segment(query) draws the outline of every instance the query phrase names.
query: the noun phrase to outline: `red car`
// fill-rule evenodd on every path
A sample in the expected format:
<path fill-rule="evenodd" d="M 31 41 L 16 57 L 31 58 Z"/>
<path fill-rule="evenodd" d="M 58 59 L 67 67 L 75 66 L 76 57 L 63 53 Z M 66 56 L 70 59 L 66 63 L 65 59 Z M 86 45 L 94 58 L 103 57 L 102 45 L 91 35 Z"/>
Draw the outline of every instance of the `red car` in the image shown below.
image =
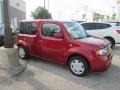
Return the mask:
<path fill-rule="evenodd" d="M 65 64 L 69 66 L 70 71 L 74 74 L 78 76 L 85 76 L 91 69 L 91 71 L 100 72 L 106 71 L 109 67 L 111 63 L 112 57 L 112 51 L 110 47 L 110 43 L 108 40 L 94 37 L 88 35 L 79 23 L 71 21 L 64 21 L 44 20 L 39 20 L 27 21 L 23 20 L 25 21 L 21 21 L 20 26 L 20 33 L 18 36 L 17 46 L 19 47 L 19 54 L 20 58 L 24 59 L 28 57 L 29 55 L 41 58 L 55 62 L 62 64 Z"/>

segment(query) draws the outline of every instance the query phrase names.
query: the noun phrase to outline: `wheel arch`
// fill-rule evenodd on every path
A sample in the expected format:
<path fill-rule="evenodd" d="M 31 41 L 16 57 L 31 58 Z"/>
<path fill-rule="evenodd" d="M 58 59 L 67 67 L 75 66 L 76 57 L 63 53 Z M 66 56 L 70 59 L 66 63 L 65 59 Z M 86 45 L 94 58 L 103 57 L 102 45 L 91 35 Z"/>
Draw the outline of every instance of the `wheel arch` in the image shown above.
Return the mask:
<path fill-rule="evenodd" d="M 28 49 L 27 44 L 23 43 L 18 43 L 17 46 L 20 47 L 18 46 L 23 46 L 26 50 L 28 53 Z"/>
<path fill-rule="evenodd" d="M 67 63 L 66 63 L 68 66 L 70 58 L 74 56 L 79 56 L 83 58 L 84 58 L 87 63 L 89 67 L 90 70 L 91 68 L 91 66 L 89 61 L 84 55 L 78 54 L 73 54 L 69 55 L 67 59 Z"/>
<path fill-rule="evenodd" d="M 106 39 L 110 38 L 111 39 L 114 41 L 114 45 L 116 43 L 114 38 L 110 36 L 103 37 Z"/>
<path fill-rule="evenodd" d="M 20 45 L 25 47 L 26 49 L 27 47 L 27 43 L 21 40 L 18 42 L 17 41 L 17 46 L 21 46 Z"/>

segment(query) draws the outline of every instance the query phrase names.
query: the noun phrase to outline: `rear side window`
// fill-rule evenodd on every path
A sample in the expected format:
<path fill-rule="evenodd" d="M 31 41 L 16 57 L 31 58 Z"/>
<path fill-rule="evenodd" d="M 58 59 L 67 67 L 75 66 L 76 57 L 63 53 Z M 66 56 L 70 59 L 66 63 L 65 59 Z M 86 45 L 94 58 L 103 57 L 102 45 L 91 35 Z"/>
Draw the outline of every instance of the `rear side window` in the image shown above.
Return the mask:
<path fill-rule="evenodd" d="M 111 27 L 111 25 L 102 23 L 84 23 L 82 24 L 81 24 L 85 30 L 92 30 L 101 29 L 105 29 Z"/>
<path fill-rule="evenodd" d="M 105 29 L 111 27 L 111 25 L 102 23 L 98 23 L 97 27 L 98 25 L 98 29 Z"/>
<path fill-rule="evenodd" d="M 43 24 L 42 29 L 42 35 L 48 37 L 53 37 L 54 35 L 54 33 L 61 32 L 60 26 L 56 24 L 52 24 L 46 23 L 47 24 Z"/>
<path fill-rule="evenodd" d="M 27 23 L 21 23 L 20 26 L 20 33 L 23 34 L 35 35 L 37 31 L 37 24 L 33 22 L 29 22 Z"/>
<path fill-rule="evenodd" d="M 31 23 L 26 23 L 26 28 L 25 32 L 27 33 L 24 34 L 31 34 L 31 25 L 32 27 Z"/>
<path fill-rule="evenodd" d="M 36 34 L 37 30 L 37 26 L 36 23 L 26 23 L 26 34 L 28 34 L 32 35 Z"/>
<path fill-rule="evenodd" d="M 82 24 L 81 24 L 85 30 L 92 30 L 96 28 L 96 24 L 92 23 L 84 23 Z"/>
<path fill-rule="evenodd" d="M 20 32 L 21 34 L 25 34 L 25 24 L 26 23 L 22 22 L 20 24 Z"/>

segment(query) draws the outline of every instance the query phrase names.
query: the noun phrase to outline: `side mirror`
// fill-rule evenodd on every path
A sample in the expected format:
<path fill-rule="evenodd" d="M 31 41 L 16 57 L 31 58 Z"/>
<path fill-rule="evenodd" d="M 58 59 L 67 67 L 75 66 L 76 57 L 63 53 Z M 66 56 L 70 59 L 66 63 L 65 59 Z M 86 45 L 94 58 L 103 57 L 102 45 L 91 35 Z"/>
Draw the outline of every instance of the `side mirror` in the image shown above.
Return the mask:
<path fill-rule="evenodd" d="M 60 32 L 56 32 L 58 33 L 54 33 L 54 38 L 61 39 L 63 39 L 63 34 Z"/>

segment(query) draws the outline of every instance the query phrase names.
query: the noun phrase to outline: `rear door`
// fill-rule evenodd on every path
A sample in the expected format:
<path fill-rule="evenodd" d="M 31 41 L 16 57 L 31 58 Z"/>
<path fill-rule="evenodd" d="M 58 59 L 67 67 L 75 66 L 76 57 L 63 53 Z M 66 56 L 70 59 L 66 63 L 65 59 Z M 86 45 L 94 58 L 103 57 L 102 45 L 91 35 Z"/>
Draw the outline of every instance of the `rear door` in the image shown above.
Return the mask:
<path fill-rule="evenodd" d="M 30 22 L 26 23 L 26 33 L 25 37 L 27 45 L 29 52 L 31 55 L 35 55 L 35 44 L 34 44 L 36 40 L 35 41 L 36 37 L 37 27 L 37 23 L 35 22 Z"/>
<path fill-rule="evenodd" d="M 29 54 L 34 55 L 35 54 L 34 49 L 35 45 L 34 44 L 36 36 L 37 28 L 37 23 L 35 22 L 21 22 L 20 25 L 20 34 L 18 36 L 18 40 L 20 41 L 17 41 L 25 45 L 27 48 Z"/>

